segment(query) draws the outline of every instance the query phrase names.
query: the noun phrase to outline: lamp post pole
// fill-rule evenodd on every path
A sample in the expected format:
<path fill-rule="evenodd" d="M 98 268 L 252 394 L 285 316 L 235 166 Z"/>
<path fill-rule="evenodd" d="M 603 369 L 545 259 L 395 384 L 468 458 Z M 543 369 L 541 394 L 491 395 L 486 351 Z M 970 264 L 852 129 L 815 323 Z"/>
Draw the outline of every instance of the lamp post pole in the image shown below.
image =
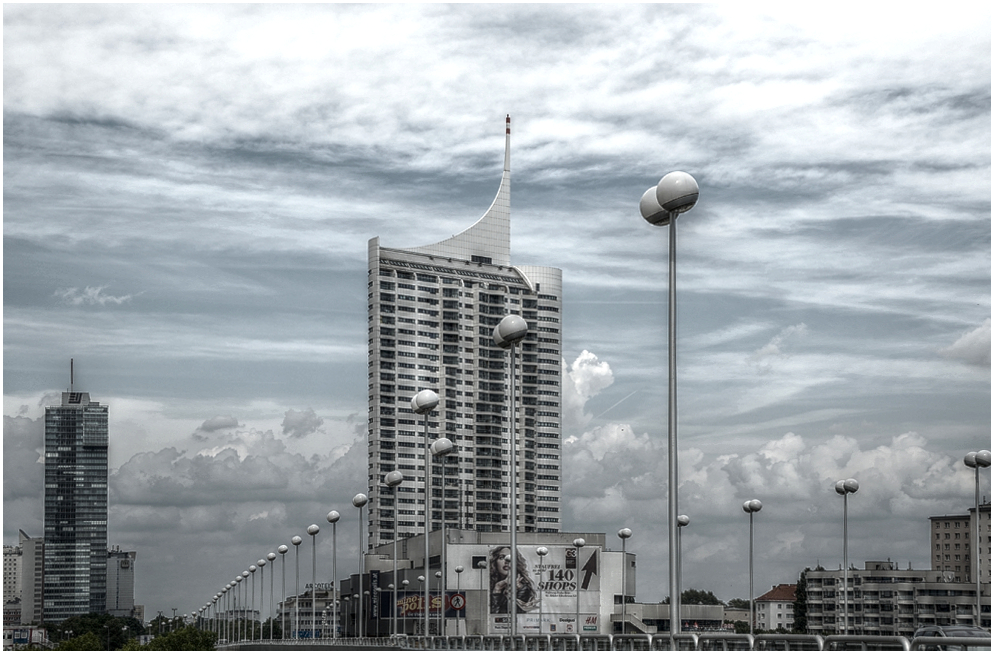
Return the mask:
<path fill-rule="evenodd" d="M 311 617 L 310 638 L 315 640 L 316 636 L 316 536 L 320 530 L 318 524 L 313 524 L 307 527 L 307 533 L 312 536 L 312 606 Z"/>
<path fill-rule="evenodd" d="M 457 595 L 461 595 L 461 574 L 464 570 L 464 567 L 461 565 L 457 565 L 454 569 L 457 575 Z M 457 612 L 456 616 L 457 632 L 457 636 L 461 635 L 460 624 L 460 620 Z M 465 610 L 464 608 L 461 610 Z"/>
<path fill-rule="evenodd" d="M 445 514 L 445 471 L 446 457 L 456 448 L 448 438 L 442 437 L 437 439 L 431 444 L 430 449 L 434 459 L 440 459 L 442 472 L 441 477 L 441 534 L 442 538 L 440 560 L 441 567 L 436 576 L 441 577 L 440 587 L 442 599 L 442 614 L 439 621 L 440 627 L 444 626 L 444 595 L 445 581 L 444 572 L 446 568 L 446 537 Z"/>
<path fill-rule="evenodd" d="M 539 557 L 539 601 L 539 636 L 543 633 L 544 614 L 542 584 L 542 577 L 544 574 L 544 557 L 549 553 L 549 549 L 544 546 L 536 547 L 536 553 Z"/>
<path fill-rule="evenodd" d="M 270 631 L 270 640 L 274 640 L 273 626 L 274 628 L 274 617 L 273 613 L 275 609 L 274 596 L 274 588 L 275 564 L 270 576 L 270 609 L 269 613 Z M 267 554 L 267 559 L 271 564 L 276 558 L 276 553 L 271 552 Z"/>
<path fill-rule="evenodd" d="M 397 621 L 398 603 L 397 590 L 398 582 L 397 578 L 398 568 L 398 558 L 397 547 L 399 523 L 397 509 L 396 488 L 402 484 L 404 480 L 404 475 L 397 469 L 386 474 L 384 478 L 385 485 L 390 489 L 394 496 L 394 504 L 395 508 L 394 519 L 393 556 L 393 583 L 390 585 L 393 590 L 393 604 L 391 612 L 392 616 L 392 632 L 394 635 L 398 634 L 397 627 Z"/>
<path fill-rule="evenodd" d="M 579 576 L 580 568 L 580 553 L 583 546 L 585 546 L 585 539 L 581 538 L 577 538 L 573 540 L 573 544 L 577 549 L 576 555 L 577 559 L 576 597 L 575 629 L 575 633 L 579 636 L 582 632 L 580 624 L 580 580 Z"/>
<path fill-rule="evenodd" d="M 267 561 L 264 557 L 257 561 L 257 566 L 260 573 L 260 640 L 264 640 L 264 622 L 263 617 L 265 607 L 264 596 L 264 582 L 265 576 L 264 571 Z"/>
<path fill-rule="evenodd" d="M 627 539 L 631 537 L 633 532 L 630 528 L 623 528 L 617 533 L 622 542 L 622 606 L 623 610 L 622 617 L 622 635 L 626 634 L 627 628 L 627 617 L 626 613 L 627 601 L 627 567 L 626 544 Z M 673 604 L 671 597 L 671 613 Z"/>
<path fill-rule="evenodd" d="M 295 586 L 294 609 L 293 639 L 298 641 L 300 628 L 299 617 L 299 601 L 300 597 L 299 588 L 299 546 L 302 542 L 302 538 L 298 535 L 294 535 L 291 540 L 295 553 Z"/>
<path fill-rule="evenodd" d="M 438 625 L 438 635 L 444 637 L 444 591 L 442 590 L 443 580 L 442 582 L 443 576 L 441 569 L 435 572 L 435 576 L 438 581 L 439 595 L 443 598 L 440 607 Z"/>
<path fill-rule="evenodd" d="M 976 607 L 977 611 L 975 625 L 982 628 L 981 575 L 980 565 L 981 559 L 980 504 L 980 469 L 989 467 L 991 463 L 991 452 L 986 450 L 975 452 L 969 452 L 964 459 L 965 465 L 975 470 L 975 513 L 972 521 L 974 524 L 971 530 L 973 543 L 972 547 L 974 559 L 971 566 L 971 573 L 974 577 L 976 582 Z"/>
<path fill-rule="evenodd" d="M 412 410 L 417 414 L 424 416 L 424 454 L 425 465 L 424 498 L 424 578 L 429 578 L 429 538 L 431 515 L 430 483 L 431 475 L 431 454 L 429 440 L 429 413 L 439 404 L 439 398 L 435 392 L 425 389 L 416 394 L 411 401 Z M 427 638 L 429 632 L 429 591 L 426 587 L 431 584 L 425 584 L 424 593 L 424 634 Z"/>
<path fill-rule="evenodd" d="M 677 517 L 679 513 L 678 499 L 679 479 L 677 440 L 677 378 L 676 355 L 676 222 L 678 215 L 692 209 L 698 200 L 699 188 L 695 179 L 687 173 L 677 171 L 665 175 L 656 186 L 646 191 L 640 201 L 640 212 L 643 218 L 654 225 L 669 226 L 668 366 L 668 519 L 670 606 L 670 633 L 674 641 L 680 630 L 679 602 L 673 601 L 677 591 L 677 571 L 680 566 L 677 544 L 678 534 Z"/>
<path fill-rule="evenodd" d="M 254 583 L 254 575 L 258 568 L 253 564 L 249 566 L 251 589 L 251 599 L 249 615 L 250 619 L 255 609 L 254 600 L 255 602 Z M 250 634 L 249 640 L 254 641 L 254 618 L 250 622 L 252 628 Z"/>
<path fill-rule="evenodd" d="M 369 500 L 365 494 L 359 493 L 353 497 L 352 502 L 353 506 L 358 509 L 359 523 L 359 575 L 358 612 L 357 616 L 358 621 L 357 632 L 360 638 L 364 636 L 363 609 L 364 560 L 363 539 L 363 532 L 364 528 L 363 519 L 363 508 Z"/>
<path fill-rule="evenodd" d="M 754 606 L 754 542 L 754 514 L 758 512 L 762 509 L 762 503 L 758 498 L 744 502 L 743 509 L 749 516 L 749 595 L 750 617 L 749 623 L 751 636 L 754 632 L 755 617 Z"/>
<path fill-rule="evenodd" d="M 486 617 L 488 614 L 488 595 L 486 587 L 484 583 L 483 571 L 488 567 L 487 559 L 481 559 L 476 565 L 480 572 L 480 584 L 481 610 L 480 615 L 483 616 L 482 620 L 486 621 Z M 488 628 L 482 633 L 488 633 L 489 629 Z"/>
<path fill-rule="evenodd" d="M 399 583 L 403 586 L 405 598 L 405 608 L 407 605 L 406 599 L 407 595 L 407 588 L 409 584 L 409 580 L 405 578 Z M 405 635 L 407 634 L 406 621 L 407 623 L 406 610 L 405 615 L 402 626 Z"/>
<path fill-rule="evenodd" d="M 289 549 L 287 545 L 280 545 L 277 550 L 281 556 L 282 568 L 281 581 L 282 587 L 281 592 L 282 598 L 280 614 L 281 620 L 281 640 L 286 640 L 286 634 L 285 624 L 286 620 L 286 579 L 285 558 L 286 554 Z"/>
<path fill-rule="evenodd" d="M 337 584 L 337 523 L 341 517 L 338 511 L 333 510 L 327 514 L 326 520 L 332 525 L 333 532 L 332 535 L 332 607 L 333 627 L 332 638 L 338 638 L 338 612 L 339 600 Z"/>
<path fill-rule="evenodd" d="M 677 517 L 678 530 L 677 549 L 678 555 L 678 559 L 680 563 L 677 573 L 677 602 L 682 603 L 682 529 L 690 524 L 690 520 L 688 516 L 682 514 Z"/>
<path fill-rule="evenodd" d="M 844 608 L 843 623 L 843 635 L 848 635 L 848 619 L 849 615 L 848 606 L 849 585 L 848 580 L 848 495 L 856 493 L 859 489 L 859 485 L 857 480 L 850 478 L 836 482 L 835 489 L 838 494 L 842 495 L 844 501 L 843 532 L 843 566 L 844 570 L 843 581 L 843 604 Z"/>
<path fill-rule="evenodd" d="M 510 400 L 509 404 L 510 473 L 510 585 L 510 633 L 513 639 L 517 634 L 517 609 L 516 586 L 518 577 L 517 562 L 517 448 L 516 383 L 515 345 L 519 343 L 527 336 L 528 328 L 527 322 L 520 316 L 513 314 L 508 314 L 493 329 L 493 340 L 500 348 L 509 350 L 509 389 Z"/>

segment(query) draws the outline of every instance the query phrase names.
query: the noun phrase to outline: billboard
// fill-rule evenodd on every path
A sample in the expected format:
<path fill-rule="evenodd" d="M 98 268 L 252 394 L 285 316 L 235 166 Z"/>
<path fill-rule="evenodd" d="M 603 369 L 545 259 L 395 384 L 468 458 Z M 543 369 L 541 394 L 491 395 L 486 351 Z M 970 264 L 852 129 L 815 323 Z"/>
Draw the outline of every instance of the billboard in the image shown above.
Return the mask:
<path fill-rule="evenodd" d="M 396 616 L 403 620 L 424 618 L 424 593 L 413 591 L 397 591 Z M 466 618 L 466 597 L 464 592 L 446 591 L 444 598 L 444 618 Z M 393 590 L 384 590 L 378 593 L 379 606 L 384 608 L 383 614 L 374 616 L 378 617 L 391 618 L 394 613 L 390 610 L 393 605 Z M 438 618 L 443 606 L 443 598 L 437 591 L 429 594 L 429 618 L 434 619 Z"/>
<path fill-rule="evenodd" d="M 597 547 L 579 548 L 569 545 L 548 547 L 548 553 L 543 557 L 538 555 L 535 547 L 517 547 L 517 583 L 511 584 L 510 546 L 493 547 L 488 554 L 489 588 L 489 611 L 491 628 L 494 633 L 509 632 L 511 603 L 516 602 L 519 633 L 575 633 L 577 612 L 584 631 L 596 631 L 599 605 L 600 581 L 599 569 L 600 551 Z"/>

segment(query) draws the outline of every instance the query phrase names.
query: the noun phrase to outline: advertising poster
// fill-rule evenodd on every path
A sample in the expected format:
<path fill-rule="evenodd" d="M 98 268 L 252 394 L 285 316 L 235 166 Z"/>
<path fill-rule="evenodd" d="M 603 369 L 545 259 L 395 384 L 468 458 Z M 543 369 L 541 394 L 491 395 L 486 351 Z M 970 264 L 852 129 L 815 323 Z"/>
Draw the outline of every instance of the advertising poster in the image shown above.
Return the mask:
<path fill-rule="evenodd" d="M 424 597 L 422 593 L 415 591 L 398 591 L 396 608 L 398 620 L 424 620 Z M 465 593 L 453 591 L 447 591 L 444 600 L 444 618 L 466 618 L 466 598 Z M 385 610 L 382 617 L 391 619 L 393 615 L 389 608 L 393 605 L 393 591 L 383 590 L 378 595 L 380 604 Z M 430 606 L 429 618 L 436 620 L 442 610 L 443 602 L 442 596 L 435 592 L 429 595 Z"/>
<path fill-rule="evenodd" d="M 517 547 L 517 583 L 511 583 L 510 546 L 499 546 L 491 549 L 488 556 L 489 586 L 489 610 L 492 633 L 509 633 L 511 602 L 517 603 L 518 633 L 575 633 L 578 608 L 583 631 L 596 632 L 599 592 L 599 548 L 576 548 L 572 546 L 552 546 L 543 558 L 538 555 L 535 547 Z"/>

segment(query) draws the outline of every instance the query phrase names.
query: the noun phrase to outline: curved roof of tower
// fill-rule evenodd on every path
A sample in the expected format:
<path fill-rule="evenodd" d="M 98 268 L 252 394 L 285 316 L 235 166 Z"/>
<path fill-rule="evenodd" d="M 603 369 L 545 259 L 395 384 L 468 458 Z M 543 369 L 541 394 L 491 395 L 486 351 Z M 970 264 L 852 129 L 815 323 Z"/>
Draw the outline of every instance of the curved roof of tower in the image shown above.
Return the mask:
<path fill-rule="evenodd" d="M 429 255 L 472 261 L 474 256 L 483 257 L 493 264 L 510 266 L 510 119 L 509 114 L 506 119 L 506 128 L 504 166 L 500 187 L 495 198 L 489 208 L 478 221 L 461 233 L 434 244 L 404 249 L 408 251 Z"/>

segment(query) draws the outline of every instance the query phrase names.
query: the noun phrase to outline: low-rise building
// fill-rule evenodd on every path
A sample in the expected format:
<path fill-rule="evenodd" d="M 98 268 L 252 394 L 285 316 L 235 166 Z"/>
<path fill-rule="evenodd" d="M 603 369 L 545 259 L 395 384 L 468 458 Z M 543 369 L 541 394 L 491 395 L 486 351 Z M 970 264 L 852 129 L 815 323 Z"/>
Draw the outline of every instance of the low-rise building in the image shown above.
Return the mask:
<path fill-rule="evenodd" d="M 844 571 L 819 569 L 806 571 L 807 595 L 806 605 L 808 633 L 823 635 L 843 633 L 845 615 L 849 633 L 861 635 L 895 635 L 911 637 L 918 627 L 927 625 L 976 624 L 976 585 L 955 581 L 954 575 L 946 571 L 900 569 L 890 561 L 867 561 L 863 569 L 851 569 L 848 573 L 848 589 L 844 589 Z M 990 629 L 990 583 L 982 585 L 982 612 L 979 625 Z M 848 597 L 848 614 L 844 610 L 844 591 Z"/>
<path fill-rule="evenodd" d="M 756 615 L 756 621 L 755 625 L 757 630 L 771 631 L 782 629 L 792 631 L 794 627 L 794 603 L 796 599 L 796 584 L 778 584 L 769 591 L 754 600 L 754 604 Z"/>

